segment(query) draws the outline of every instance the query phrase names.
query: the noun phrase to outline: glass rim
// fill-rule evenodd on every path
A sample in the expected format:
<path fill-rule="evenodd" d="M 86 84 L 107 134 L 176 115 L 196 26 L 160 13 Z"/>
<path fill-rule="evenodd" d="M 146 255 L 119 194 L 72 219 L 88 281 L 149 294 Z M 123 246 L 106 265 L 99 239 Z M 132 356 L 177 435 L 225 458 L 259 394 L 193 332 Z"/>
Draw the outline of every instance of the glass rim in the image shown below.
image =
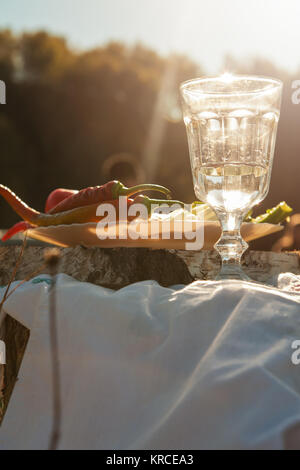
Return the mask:
<path fill-rule="evenodd" d="M 183 95 L 183 92 L 195 94 L 209 96 L 207 95 L 216 96 L 235 96 L 239 95 L 246 96 L 244 95 L 262 94 L 269 91 L 273 89 L 279 88 L 279 89 L 283 87 L 283 82 L 279 79 L 267 76 L 259 75 L 231 74 L 226 74 L 221 75 L 211 76 L 205 76 L 187 80 L 181 83 L 179 88 Z M 266 86 L 252 90 L 238 91 L 208 91 L 197 89 L 193 89 L 192 85 L 213 82 L 222 81 L 222 77 L 224 77 L 224 83 L 230 83 L 229 77 L 233 77 L 233 81 L 248 80 L 252 82 L 257 82 L 263 84 L 269 84 L 269 86 Z M 228 75 L 228 78 L 225 76 Z"/>

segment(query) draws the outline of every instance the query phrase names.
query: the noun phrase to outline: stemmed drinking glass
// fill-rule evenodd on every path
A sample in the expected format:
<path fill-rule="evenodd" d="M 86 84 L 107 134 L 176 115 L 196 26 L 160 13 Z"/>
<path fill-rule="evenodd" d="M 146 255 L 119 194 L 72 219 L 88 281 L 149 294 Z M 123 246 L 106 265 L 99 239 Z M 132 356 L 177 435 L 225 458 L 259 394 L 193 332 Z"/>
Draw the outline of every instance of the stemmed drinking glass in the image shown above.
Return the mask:
<path fill-rule="evenodd" d="M 241 258 L 248 245 L 242 238 L 240 232 L 241 223 L 251 208 L 265 198 L 268 193 L 275 145 L 281 98 L 282 81 L 258 76 L 242 76 L 225 74 L 214 78 L 200 78 L 184 82 L 180 88 L 183 106 L 184 121 L 186 126 L 195 194 L 199 200 L 207 203 L 215 212 L 221 224 L 222 234 L 215 247 L 222 257 L 222 267 L 217 279 L 238 279 L 249 280 L 241 267 Z"/>

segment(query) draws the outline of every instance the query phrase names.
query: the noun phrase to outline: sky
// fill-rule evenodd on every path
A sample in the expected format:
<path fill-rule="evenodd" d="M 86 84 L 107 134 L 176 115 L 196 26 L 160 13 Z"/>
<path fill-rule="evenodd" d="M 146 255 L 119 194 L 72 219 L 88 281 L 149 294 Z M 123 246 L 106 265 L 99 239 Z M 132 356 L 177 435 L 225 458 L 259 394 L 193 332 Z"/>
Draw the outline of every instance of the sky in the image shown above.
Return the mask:
<path fill-rule="evenodd" d="M 205 71 L 212 74 L 221 71 L 224 58 L 228 53 L 238 60 L 246 60 L 255 56 L 266 58 L 279 66 L 293 72 L 300 69 L 300 0 L 0 0 L 0 28 L 9 27 L 18 32 L 43 28 L 51 32 L 65 36 L 72 47 L 80 49 L 94 47 L 110 40 L 121 40 L 129 44 L 141 42 L 164 55 L 174 52 L 185 53 L 202 65 Z"/>

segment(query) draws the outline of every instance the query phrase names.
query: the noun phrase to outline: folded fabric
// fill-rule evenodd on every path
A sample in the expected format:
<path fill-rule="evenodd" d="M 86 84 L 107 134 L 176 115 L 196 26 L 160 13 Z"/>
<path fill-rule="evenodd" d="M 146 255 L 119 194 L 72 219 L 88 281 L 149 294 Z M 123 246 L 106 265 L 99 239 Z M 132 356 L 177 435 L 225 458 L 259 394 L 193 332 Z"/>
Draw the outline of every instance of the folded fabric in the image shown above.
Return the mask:
<path fill-rule="evenodd" d="M 162 287 L 153 281 L 140 282 L 116 291 L 77 281 L 65 275 L 59 275 L 57 279 L 57 307 L 62 388 L 62 433 L 58 449 L 283 449 L 283 433 L 300 420 L 300 366 L 292 362 L 292 343 L 300 338 L 300 295 L 288 293 L 289 285 L 297 285 L 298 277 L 289 284 L 287 277 L 280 279 L 284 290 L 238 281 L 207 282 L 199 281 L 187 286 Z M 32 330 L 14 391 L 0 431 L 0 449 L 47 449 L 52 422 L 51 376 L 50 372 L 48 299 L 49 277 L 45 275 L 24 284 L 5 302 L 5 311 Z"/>

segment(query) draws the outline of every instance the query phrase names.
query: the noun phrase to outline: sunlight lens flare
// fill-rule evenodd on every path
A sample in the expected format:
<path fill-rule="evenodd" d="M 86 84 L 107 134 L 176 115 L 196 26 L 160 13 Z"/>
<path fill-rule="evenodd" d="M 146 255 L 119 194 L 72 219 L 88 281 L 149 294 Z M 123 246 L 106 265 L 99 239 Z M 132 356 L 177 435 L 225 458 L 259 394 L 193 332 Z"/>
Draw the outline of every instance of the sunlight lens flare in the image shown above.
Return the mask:
<path fill-rule="evenodd" d="M 224 72 L 221 76 L 222 77 L 220 77 L 223 82 L 228 83 L 232 82 L 234 80 L 234 76 L 233 74 L 228 72 Z"/>

